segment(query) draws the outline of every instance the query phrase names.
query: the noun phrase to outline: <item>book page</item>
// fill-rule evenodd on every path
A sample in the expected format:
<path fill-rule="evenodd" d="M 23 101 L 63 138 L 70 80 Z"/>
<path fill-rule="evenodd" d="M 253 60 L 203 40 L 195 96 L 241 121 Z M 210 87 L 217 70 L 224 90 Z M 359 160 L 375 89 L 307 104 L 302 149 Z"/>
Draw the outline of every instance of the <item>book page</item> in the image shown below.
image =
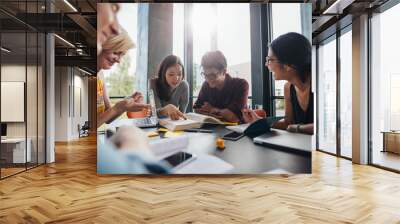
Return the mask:
<path fill-rule="evenodd" d="M 163 122 L 172 124 L 176 126 L 186 125 L 195 123 L 199 123 L 198 121 L 191 119 L 184 120 L 184 119 L 177 120 L 173 120 L 168 118 L 169 119 L 163 119 L 159 121 L 163 123 L 165 123 Z"/>
<path fill-rule="evenodd" d="M 197 121 L 203 123 L 204 121 L 207 117 L 208 116 L 196 113 L 189 113 L 185 114 L 188 119 Z"/>
<path fill-rule="evenodd" d="M 187 113 L 186 116 L 187 118 L 198 121 L 202 123 L 208 123 L 223 124 L 223 122 L 218 119 L 211 116 L 195 113 Z"/>
<path fill-rule="evenodd" d="M 169 119 L 163 119 L 159 120 L 159 124 L 170 130 L 175 131 L 180 130 L 184 130 L 190 128 L 198 128 L 201 126 L 201 122 L 200 122 L 193 120 L 188 119 L 186 120 L 180 119 L 182 120 L 172 120 L 168 118 Z"/>

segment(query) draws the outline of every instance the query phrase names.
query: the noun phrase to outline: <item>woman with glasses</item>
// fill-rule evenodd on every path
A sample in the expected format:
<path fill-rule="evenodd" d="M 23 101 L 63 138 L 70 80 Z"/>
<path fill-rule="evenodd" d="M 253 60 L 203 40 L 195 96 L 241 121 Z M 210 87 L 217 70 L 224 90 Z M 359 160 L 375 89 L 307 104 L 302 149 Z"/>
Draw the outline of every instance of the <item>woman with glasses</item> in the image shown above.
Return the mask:
<path fill-rule="evenodd" d="M 206 114 L 230 122 L 238 122 L 242 121 L 242 115 L 241 110 L 246 107 L 249 87 L 247 81 L 243 79 L 231 77 L 227 72 L 227 62 L 225 57 L 221 51 L 212 51 L 207 53 L 202 57 L 201 64 L 203 70 L 201 73 L 205 80 L 200 91 L 198 98 L 193 107 L 197 113 Z"/>
<path fill-rule="evenodd" d="M 181 118 L 185 118 L 184 112 L 185 113 L 188 105 L 189 99 L 189 87 L 188 83 L 184 79 L 185 77 L 184 68 L 180 58 L 174 55 L 170 55 L 163 59 L 163 60 L 159 66 L 157 76 L 150 81 L 150 87 L 154 93 L 157 112 L 159 116 L 168 116 L 173 120 L 177 120 Z"/>
<path fill-rule="evenodd" d="M 273 128 L 284 129 L 291 132 L 298 132 L 302 133 L 313 134 L 314 125 L 313 124 L 313 94 L 311 90 L 311 44 L 307 38 L 300 34 L 291 32 L 280 36 L 273 41 L 270 45 L 265 65 L 274 76 L 275 80 L 286 80 L 287 82 L 284 86 L 285 118 L 275 123 Z M 253 111 L 248 109 L 243 109 L 243 117 L 246 123 L 251 123 L 261 118 Z"/>

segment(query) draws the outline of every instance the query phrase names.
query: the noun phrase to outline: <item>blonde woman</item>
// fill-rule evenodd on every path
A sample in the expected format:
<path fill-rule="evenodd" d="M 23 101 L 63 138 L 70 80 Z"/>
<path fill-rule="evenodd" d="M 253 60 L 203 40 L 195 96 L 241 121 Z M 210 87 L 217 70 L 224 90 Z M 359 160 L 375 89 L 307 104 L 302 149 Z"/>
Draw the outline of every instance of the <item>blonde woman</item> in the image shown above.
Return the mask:
<path fill-rule="evenodd" d="M 120 7 L 118 3 L 100 3 L 98 4 L 97 5 L 97 10 L 98 14 L 97 19 L 97 55 L 99 55 L 100 54 L 102 50 L 102 46 L 107 39 L 112 35 L 116 35 L 119 34 L 119 24 L 116 17 L 116 13 L 119 11 L 119 7 Z"/>
<path fill-rule="evenodd" d="M 111 68 L 115 63 L 119 63 L 121 58 L 126 54 L 128 50 L 135 47 L 134 43 L 131 39 L 126 31 L 121 28 L 121 33 L 117 35 L 111 37 L 103 44 L 101 53 L 97 58 L 97 68 L 98 72 L 97 79 L 97 108 L 98 116 L 97 127 L 98 127 L 105 123 L 109 123 L 126 111 L 141 111 L 144 109 L 149 109 L 151 105 L 143 104 L 143 97 L 141 93 L 137 92 L 133 93 L 131 97 L 126 98 L 118 102 L 112 107 L 107 93 L 103 75 L 101 70 L 107 70 Z"/>

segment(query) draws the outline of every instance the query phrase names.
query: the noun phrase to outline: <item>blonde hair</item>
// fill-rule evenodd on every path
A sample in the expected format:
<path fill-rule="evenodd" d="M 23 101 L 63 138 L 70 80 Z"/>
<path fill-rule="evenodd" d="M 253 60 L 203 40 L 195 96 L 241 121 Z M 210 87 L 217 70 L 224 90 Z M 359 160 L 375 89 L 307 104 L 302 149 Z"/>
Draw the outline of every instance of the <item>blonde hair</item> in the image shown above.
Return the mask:
<path fill-rule="evenodd" d="M 124 55 L 129 49 L 134 48 L 136 47 L 134 42 L 133 41 L 129 36 L 127 32 L 121 26 L 121 33 L 117 35 L 111 37 L 102 45 L 103 50 L 109 50 L 115 52 L 123 52 Z"/>

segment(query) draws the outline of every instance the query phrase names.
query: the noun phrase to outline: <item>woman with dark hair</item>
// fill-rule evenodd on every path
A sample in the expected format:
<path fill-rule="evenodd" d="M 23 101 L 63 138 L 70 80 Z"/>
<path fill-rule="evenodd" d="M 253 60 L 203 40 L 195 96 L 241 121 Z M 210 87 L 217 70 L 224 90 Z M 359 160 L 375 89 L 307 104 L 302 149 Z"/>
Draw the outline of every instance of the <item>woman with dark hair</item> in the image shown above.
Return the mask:
<path fill-rule="evenodd" d="M 178 56 L 172 55 L 165 57 L 159 66 L 157 74 L 157 77 L 152 79 L 150 83 L 150 88 L 154 91 L 155 101 L 157 109 L 158 116 L 167 116 L 174 120 L 177 120 L 181 118 L 185 118 L 184 112 L 185 113 L 188 105 L 189 99 L 189 88 L 188 83 L 184 80 L 185 74 L 183 65 L 181 61 Z"/>
<path fill-rule="evenodd" d="M 288 80 L 284 87 L 285 118 L 275 123 L 273 128 L 284 129 L 291 132 L 298 132 L 302 133 L 313 134 L 314 125 L 313 124 L 313 94 L 311 90 L 311 45 L 308 39 L 302 35 L 297 33 L 292 32 L 280 36 L 272 41 L 269 48 L 265 66 L 273 73 L 275 80 Z M 243 116 L 246 123 L 252 123 L 260 118 L 252 110 L 243 109 Z"/>

